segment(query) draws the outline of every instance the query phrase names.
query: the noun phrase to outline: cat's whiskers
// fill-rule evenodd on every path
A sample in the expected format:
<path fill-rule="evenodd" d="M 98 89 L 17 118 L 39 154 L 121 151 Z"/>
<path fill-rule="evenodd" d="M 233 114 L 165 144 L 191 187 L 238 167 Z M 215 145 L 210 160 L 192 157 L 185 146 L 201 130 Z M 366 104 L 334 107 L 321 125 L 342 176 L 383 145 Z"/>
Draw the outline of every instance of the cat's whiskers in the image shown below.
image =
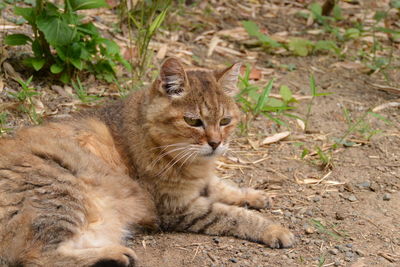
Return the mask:
<path fill-rule="evenodd" d="M 150 162 L 150 166 L 151 168 L 155 167 L 156 164 L 163 158 L 169 154 L 170 154 L 177 151 L 186 149 L 186 146 L 182 147 L 175 148 L 171 150 L 167 151 L 160 155 L 157 155 L 156 159 L 151 163 Z M 161 150 L 161 152 L 159 154 L 163 152 Z"/>
<path fill-rule="evenodd" d="M 188 160 L 194 155 L 196 156 L 194 157 L 195 159 L 198 154 L 199 150 L 199 148 L 197 147 L 192 147 L 193 149 L 191 154 L 183 161 L 179 167 L 180 170 Z M 190 162 L 189 163 L 190 165 Z"/>
<path fill-rule="evenodd" d="M 160 146 L 154 147 L 149 150 L 150 151 L 151 151 L 162 148 L 161 152 L 162 151 L 163 151 L 169 147 L 173 146 L 177 146 L 188 145 L 188 143 L 173 143 L 175 144 L 171 144 Z"/>
<path fill-rule="evenodd" d="M 163 173 L 165 173 L 168 171 L 176 164 L 182 159 L 191 153 L 194 149 L 193 147 L 189 146 L 184 148 L 186 149 L 180 152 L 171 159 L 166 166 L 156 175 L 159 176 Z"/>

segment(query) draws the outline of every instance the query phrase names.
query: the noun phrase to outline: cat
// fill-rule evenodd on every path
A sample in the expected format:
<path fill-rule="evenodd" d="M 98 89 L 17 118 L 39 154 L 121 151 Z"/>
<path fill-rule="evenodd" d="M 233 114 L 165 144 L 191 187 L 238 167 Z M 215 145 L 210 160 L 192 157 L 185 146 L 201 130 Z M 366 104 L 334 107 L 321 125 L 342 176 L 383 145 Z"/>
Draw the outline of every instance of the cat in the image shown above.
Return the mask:
<path fill-rule="evenodd" d="M 221 180 L 214 173 L 215 158 L 228 150 L 229 138 L 239 120 L 240 112 L 233 98 L 238 91 L 237 84 L 240 67 L 237 63 L 222 71 L 213 71 L 205 69 L 185 69 L 177 58 L 169 58 L 161 65 L 159 77 L 149 89 L 137 91 L 126 98 L 98 109 L 76 115 L 69 120 L 48 122 L 40 126 L 24 128 L 17 132 L 14 137 L 0 139 L 0 258 L 12 266 L 133 266 L 137 260 L 135 253 L 123 242 L 141 228 L 231 236 L 265 244 L 273 248 L 286 248 L 294 245 L 295 237 L 289 230 L 246 207 L 258 209 L 268 207 L 270 199 L 264 192 L 250 188 L 242 189 Z"/>

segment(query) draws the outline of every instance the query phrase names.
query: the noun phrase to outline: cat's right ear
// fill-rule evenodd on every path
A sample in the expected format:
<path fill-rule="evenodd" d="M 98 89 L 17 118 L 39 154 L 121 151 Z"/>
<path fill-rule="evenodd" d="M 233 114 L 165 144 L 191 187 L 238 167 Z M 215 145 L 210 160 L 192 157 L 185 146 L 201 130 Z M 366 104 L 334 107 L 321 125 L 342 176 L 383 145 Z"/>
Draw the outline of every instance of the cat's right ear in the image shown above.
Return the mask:
<path fill-rule="evenodd" d="M 174 58 L 167 58 L 163 63 L 160 70 L 160 79 L 161 83 L 159 88 L 162 93 L 172 97 L 182 97 L 185 91 L 185 87 L 187 80 L 186 74 L 183 67 L 181 63 L 178 59 Z"/>

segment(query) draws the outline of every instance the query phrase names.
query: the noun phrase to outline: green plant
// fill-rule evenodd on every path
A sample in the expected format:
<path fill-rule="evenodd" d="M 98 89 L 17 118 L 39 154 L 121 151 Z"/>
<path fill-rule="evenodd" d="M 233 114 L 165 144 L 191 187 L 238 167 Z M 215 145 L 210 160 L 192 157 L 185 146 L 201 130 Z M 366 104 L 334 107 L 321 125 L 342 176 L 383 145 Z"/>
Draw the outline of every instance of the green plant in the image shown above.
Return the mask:
<path fill-rule="evenodd" d="M 9 132 L 11 129 L 12 128 L 8 128 L 5 126 L 7 122 L 7 118 L 9 114 L 6 112 L 1 112 L 0 115 L 0 136 L 5 133 Z"/>
<path fill-rule="evenodd" d="M 21 86 L 21 90 L 19 92 L 15 93 L 10 93 L 10 96 L 16 99 L 20 102 L 19 109 L 23 112 L 27 114 L 32 122 L 38 125 L 41 121 L 40 115 L 36 112 L 35 104 L 33 98 L 35 96 L 39 95 L 39 94 L 34 87 L 30 87 L 30 84 L 32 80 L 33 76 L 32 76 L 26 81 L 20 80 L 18 81 Z"/>
<path fill-rule="evenodd" d="M 313 74 L 311 74 L 309 79 L 310 83 L 310 89 L 312 98 L 308 104 L 307 108 L 307 112 L 304 120 L 305 128 L 304 126 L 304 131 L 307 132 L 309 127 L 309 123 L 312 109 L 312 107 L 316 97 L 329 95 L 332 94 L 328 92 L 324 93 L 318 93 L 317 90 L 315 79 Z"/>
<path fill-rule="evenodd" d="M 273 51 L 274 49 L 283 48 L 290 52 L 294 55 L 299 56 L 306 56 L 310 54 L 315 52 L 322 51 L 332 52 L 337 55 L 341 55 L 341 49 L 332 41 L 326 40 L 322 40 L 315 42 L 302 38 L 289 38 L 288 43 L 280 42 L 274 40 L 261 32 L 257 24 L 252 21 L 242 21 L 242 25 L 246 30 L 249 36 L 257 38 L 261 46 L 268 51 Z"/>
<path fill-rule="evenodd" d="M 114 42 L 105 38 L 101 37 L 100 33 L 92 22 L 84 22 L 83 16 L 78 14 L 77 11 L 102 7 L 107 7 L 105 0 L 93 0 L 89 1 L 79 0 L 64 0 L 64 5 L 63 9 L 48 1 L 42 0 L 36 0 L 35 4 L 30 7 L 26 7 L 14 6 L 14 13 L 23 17 L 32 28 L 33 34 L 33 40 L 30 36 L 23 34 L 12 34 L 5 37 L 5 44 L 10 45 L 21 45 L 30 44 L 33 52 L 33 56 L 25 60 L 25 63 L 32 67 L 37 71 L 47 67 L 53 74 L 57 74 L 62 82 L 68 83 L 76 70 L 87 70 L 95 73 L 98 77 L 103 78 L 110 82 L 115 75 L 115 70 L 116 62 L 122 63 L 128 70 L 131 66 L 122 58 L 118 45 Z"/>
<path fill-rule="evenodd" d="M 249 79 L 251 70 L 249 66 L 246 66 L 246 70 L 244 76 L 240 78 L 239 86 L 240 92 L 236 97 L 237 101 L 240 105 L 242 109 L 246 114 L 246 120 L 241 124 L 242 133 L 247 131 L 252 120 L 261 114 L 280 125 L 287 125 L 284 121 L 280 119 L 277 115 L 281 115 L 289 117 L 296 117 L 295 115 L 285 112 L 294 108 L 290 104 L 296 101 L 292 96 L 292 91 L 285 85 L 280 86 L 280 95 L 282 100 L 270 97 L 270 94 L 274 83 L 274 79 L 270 80 L 268 84 L 262 88 L 259 87 L 250 83 Z"/>
<path fill-rule="evenodd" d="M 72 80 L 72 85 L 74 89 L 76 94 L 80 100 L 84 103 L 87 103 L 101 99 L 100 98 L 100 97 L 92 95 L 88 95 L 87 91 L 83 85 L 82 84 L 79 78 L 77 78 L 76 82 Z"/>
<path fill-rule="evenodd" d="M 162 24 L 166 17 L 168 11 L 171 6 L 172 0 L 166 0 L 168 1 L 160 0 L 148 1 L 142 0 L 144 1 L 138 1 L 136 5 L 128 14 L 128 26 L 132 28 L 131 21 L 136 31 L 135 42 L 137 55 L 132 65 L 136 65 L 134 76 L 136 81 L 140 81 L 147 70 L 152 57 L 148 48 L 150 41 Z M 121 6 L 126 7 L 126 4 Z"/>
<path fill-rule="evenodd" d="M 339 138 L 334 138 L 335 143 L 339 145 L 350 146 L 356 145 L 355 143 L 346 139 L 355 132 L 358 132 L 364 138 L 368 141 L 375 135 L 381 132 L 381 130 L 373 128 L 367 120 L 368 115 L 372 116 L 382 121 L 386 124 L 390 124 L 391 123 L 388 119 L 381 115 L 373 112 L 369 109 L 362 114 L 359 118 L 353 119 L 350 112 L 343 106 L 343 113 L 347 123 L 348 127 L 344 134 Z"/>

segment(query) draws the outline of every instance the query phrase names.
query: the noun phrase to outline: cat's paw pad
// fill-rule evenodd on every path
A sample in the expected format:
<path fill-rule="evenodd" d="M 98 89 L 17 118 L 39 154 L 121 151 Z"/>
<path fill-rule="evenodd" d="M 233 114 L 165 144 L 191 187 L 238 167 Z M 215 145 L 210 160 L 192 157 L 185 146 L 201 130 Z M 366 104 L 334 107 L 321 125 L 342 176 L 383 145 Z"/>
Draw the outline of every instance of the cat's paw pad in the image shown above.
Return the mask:
<path fill-rule="evenodd" d="M 248 188 L 250 189 L 246 189 L 246 192 L 244 202 L 244 206 L 250 208 L 257 209 L 268 208 L 272 206 L 272 197 L 268 195 L 264 192 L 260 190 L 256 190 L 252 189 Z"/>
<path fill-rule="evenodd" d="M 276 224 L 269 226 L 265 231 L 263 235 L 263 240 L 261 241 L 267 245 L 272 248 L 288 248 L 293 246 L 295 242 L 295 237 L 293 233 L 292 233 L 286 228 L 280 225 Z"/>

